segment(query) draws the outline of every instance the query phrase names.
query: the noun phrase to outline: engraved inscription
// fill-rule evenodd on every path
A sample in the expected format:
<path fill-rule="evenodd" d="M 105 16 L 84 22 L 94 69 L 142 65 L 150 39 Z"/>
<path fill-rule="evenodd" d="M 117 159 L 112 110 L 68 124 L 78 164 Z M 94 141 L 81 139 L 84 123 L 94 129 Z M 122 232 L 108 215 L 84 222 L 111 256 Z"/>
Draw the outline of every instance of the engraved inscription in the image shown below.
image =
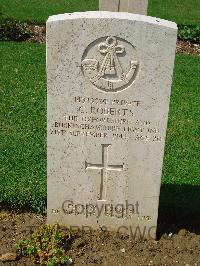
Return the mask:
<path fill-rule="evenodd" d="M 86 170 L 90 169 L 93 170 L 101 170 L 101 178 L 100 189 L 100 193 L 99 200 L 106 200 L 107 186 L 107 177 L 108 171 L 123 171 L 123 165 L 109 165 L 108 162 L 108 147 L 112 145 L 108 144 L 103 144 L 102 147 L 102 162 L 101 164 L 97 164 L 85 163 L 86 167 Z"/>
<path fill-rule="evenodd" d="M 117 92 L 127 88 L 132 84 L 136 77 L 138 70 L 139 64 L 137 60 L 133 60 L 135 53 L 135 48 L 131 44 L 124 40 L 120 38 L 109 36 L 110 37 L 101 38 L 89 45 L 84 54 L 82 60 L 82 68 L 84 76 L 89 79 L 92 84 L 97 88 L 106 92 Z M 127 66 L 127 61 L 129 63 Z M 99 60 L 95 59 L 98 58 Z M 122 59 L 125 58 L 125 60 Z"/>
<path fill-rule="evenodd" d="M 53 122 L 50 131 L 50 135 L 64 136 L 69 135 L 73 137 L 78 137 L 80 136 L 90 138 L 108 139 L 121 140 L 125 141 L 129 139 L 138 142 L 147 142 L 158 143 L 163 141 L 163 138 L 161 137 L 160 124 L 158 121 L 151 121 L 144 119 L 139 119 L 138 112 L 142 107 L 145 107 L 145 103 L 138 99 L 117 99 L 117 97 L 113 99 L 105 98 L 90 97 L 84 96 L 86 97 L 74 96 L 74 106 L 75 112 L 68 114 L 69 113 L 63 114 L 63 118 Z"/>

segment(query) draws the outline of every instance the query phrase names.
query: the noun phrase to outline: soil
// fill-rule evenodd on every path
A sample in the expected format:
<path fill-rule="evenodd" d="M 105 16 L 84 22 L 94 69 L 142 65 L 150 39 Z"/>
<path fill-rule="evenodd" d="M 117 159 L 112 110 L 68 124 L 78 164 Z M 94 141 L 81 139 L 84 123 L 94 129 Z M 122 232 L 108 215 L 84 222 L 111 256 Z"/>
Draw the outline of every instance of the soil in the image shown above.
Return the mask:
<path fill-rule="evenodd" d="M 155 265 L 160 266 L 165 265 L 169 266 L 174 265 L 196 266 L 200 265 L 200 240 L 199 229 L 200 221 L 195 221 L 195 227 L 191 231 L 184 229 L 179 230 L 180 226 L 176 226 L 171 224 L 164 224 L 161 218 L 161 220 L 158 227 L 159 235 L 157 241 L 153 240 L 144 241 L 140 240 L 135 240 L 127 235 L 120 235 L 112 232 L 96 231 L 92 232 L 76 233 L 72 240 L 67 254 L 72 258 L 74 265 L 138 265 Z M 29 238 L 31 234 L 37 226 L 42 226 L 46 222 L 45 217 L 29 213 L 18 213 L 7 211 L 0 211 L 0 255 L 10 252 L 16 252 L 15 244 L 21 239 L 25 239 Z M 26 257 L 10 262 L 0 262 L 0 265 L 6 266 L 23 265 L 33 265 L 30 259 Z"/>
<path fill-rule="evenodd" d="M 177 45 L 176 52 L 179 53 L 196 55 L 200 55 L 200 44 L 194 44 L 187 41 L 188 42 L 184 41 L 178 40 Z"/>
<path fill-rule="evenodd" d="M 46 41 L 46 27 L 44 26 L 32 25 L 28 25 L 27 27 L 29 32 L 33 35 L 32 36 L 29 40 L 28 38 L 28 42 L 32 42 L 45 43 Z"/>

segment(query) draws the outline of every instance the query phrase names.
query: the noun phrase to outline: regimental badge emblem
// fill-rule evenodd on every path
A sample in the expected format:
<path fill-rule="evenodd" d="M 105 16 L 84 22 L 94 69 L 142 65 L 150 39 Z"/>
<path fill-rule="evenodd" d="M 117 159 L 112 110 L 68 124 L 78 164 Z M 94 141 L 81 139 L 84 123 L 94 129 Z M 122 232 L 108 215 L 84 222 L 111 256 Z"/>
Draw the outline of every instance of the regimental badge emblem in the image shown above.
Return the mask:
<path fill-rule="evenodd" d="M 123 90 L 127 88 L 132 85 L 137 76 L 139 67 L 139 63 L 137 59 L 137 52 L 135 47 L 131 44 L 125 40 L 117 37 L 109 36 L 110 37 L 101 38 L 95 41 L 88 46 L 85 51 L 83 55 L 82 62 L 82 70 L 85 77 L 98 89 L 107 92 L 118 92 Z"/>

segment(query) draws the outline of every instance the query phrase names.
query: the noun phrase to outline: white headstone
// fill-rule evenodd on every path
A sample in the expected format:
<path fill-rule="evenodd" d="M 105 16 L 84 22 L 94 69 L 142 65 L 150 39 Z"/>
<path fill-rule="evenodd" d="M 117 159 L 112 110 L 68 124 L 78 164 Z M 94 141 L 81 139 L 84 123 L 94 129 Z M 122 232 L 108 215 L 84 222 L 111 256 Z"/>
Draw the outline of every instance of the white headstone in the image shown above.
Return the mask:
<path fill-rule="evenodd" d="M 122 12 L 126 12 L 138 14 L 147 15 L 148 4 L 148 0 L 99 0 L 99 10 L 102 11 Z"/>
<path fill-rule="evenodd" d="M 146 238 L 155 237 L 155 230 L 157 222 L 159 198 L 167 122 L 177 34 L 177 27 L 175 23 L 149 17 L 124 13 L 104 12 L 87 12 L 51 16 L 47 23 L 47 66 L 48 88 L 48 223 L 56 222 L 70 226 L 88 226 L 95 229 L 105 227 L 109 230 L 124 231 L 133 235 L 140 230 Z"/>

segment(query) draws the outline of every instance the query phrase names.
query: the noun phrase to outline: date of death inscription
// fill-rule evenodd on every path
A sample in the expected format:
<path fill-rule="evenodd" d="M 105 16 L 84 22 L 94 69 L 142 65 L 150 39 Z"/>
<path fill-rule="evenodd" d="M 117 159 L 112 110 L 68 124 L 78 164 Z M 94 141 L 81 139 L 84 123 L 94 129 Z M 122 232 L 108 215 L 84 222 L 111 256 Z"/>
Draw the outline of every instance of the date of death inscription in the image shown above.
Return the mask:
<path fill-rule="evenodd" d="M 51 135 L 64 136 L 69 135 L 75 137 L 80 137 L 82 136 L 90 138 L 113 139 L 125 140 L 130 139 L 137 141 L 161 142 L 162 138 L 160 132 L 158 123 L 142 119 L 138 119 L 138 113 L 137 109 L 142 107 L 142 101 L 117 100 L 113 100 L 110 102 L 106 99 L 95 99 L 91 98 L 75 97 L 74 102 L 74 114 L 64 114 L 62 119 L 60 119 L 51 123 L 50 132 Z"/>

